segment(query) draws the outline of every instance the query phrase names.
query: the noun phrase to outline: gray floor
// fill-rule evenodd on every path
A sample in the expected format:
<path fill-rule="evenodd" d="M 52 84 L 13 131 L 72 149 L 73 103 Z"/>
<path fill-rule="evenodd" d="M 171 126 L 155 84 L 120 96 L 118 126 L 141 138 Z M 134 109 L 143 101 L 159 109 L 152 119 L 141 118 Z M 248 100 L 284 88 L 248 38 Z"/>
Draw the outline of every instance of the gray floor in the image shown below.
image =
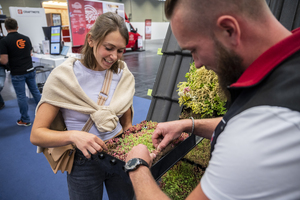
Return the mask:
<path fill-rule="evenodd" d="M 150 40 L 146 41 L 146 45 L 144 45 L 144 51 L 127 51 L 124 55 L 124 60 L 127 64 L 128 67 L 133 74 L 135 78 L 136 83 L 135 90 L 136 88 L 135 95 L 136 96 L 144 98 L 151 99 L 151 96 L 147 96 L 148 89 L 152 89 L 155 81 L 157 72 L 160 64 L 161 59 L 162 55 L 157 55 L 158 48 L 162 48 L 163 44 L 163 40 Z"/>
<path fill-rule="evenodd" d="M 144 49 L 140 51 L 135 51 L 127 50 L 124 54 L 124 61 L 126 62 L 129 69 L 135 77 L 135 81 L 136 87 L 135 96 L 150 99 L 152 97 L 147 95 L 148 89 L 152 89 L 155 81 L 156 76 L 160 63 L 162 55 L 157 55 L 158 48 L 162 48 L 164 40 L 161 40 L 148 40 L 144 41 Z M 7 79 L 6 77 L 5 85 L 1 93 L 2 96 L 5 101 L 17 98 L 16 97 L 11 81 L 9 73 L 7 73 Z M 37 75 L 37 79 L 40 77 Z"/>

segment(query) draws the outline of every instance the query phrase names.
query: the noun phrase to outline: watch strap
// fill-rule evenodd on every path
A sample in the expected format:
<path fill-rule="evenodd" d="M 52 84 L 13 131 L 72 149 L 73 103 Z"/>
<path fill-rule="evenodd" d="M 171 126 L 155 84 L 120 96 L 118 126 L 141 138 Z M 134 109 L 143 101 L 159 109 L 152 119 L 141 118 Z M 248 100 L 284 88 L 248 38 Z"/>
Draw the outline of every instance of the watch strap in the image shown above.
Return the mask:
<path fill-rule="evenodd" d="M 149 168 L 149 164 L 144 160 L 140 158 L 134 158 L 130 160 L 125 164 L 125 168 L 124 169 L 126 173 L 131 172 L 129 171 L 134 171 L 141 165 L 143 165 Z M 137 159 L 138 161 L 135 166 L 135 167 L 130 169 L 126 167 L 127 163 L 131 162 L 133 159 Z"/>

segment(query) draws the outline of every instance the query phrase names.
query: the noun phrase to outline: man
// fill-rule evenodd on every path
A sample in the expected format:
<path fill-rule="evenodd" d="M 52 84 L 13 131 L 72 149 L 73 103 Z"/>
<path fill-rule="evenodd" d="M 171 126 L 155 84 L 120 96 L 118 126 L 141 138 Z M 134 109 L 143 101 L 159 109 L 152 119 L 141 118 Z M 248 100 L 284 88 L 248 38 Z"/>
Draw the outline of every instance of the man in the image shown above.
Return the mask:
<path fill-rule="evenodd" d="M 166 0 L 165 5 L 165 13 L 170 22 L 173 33 L 182 49 L 190 50 L 197 68 L 203 65 L 217 73 L 221 87 L 225 90 L 231 105 L 226 115 L 222 118 L 195 120 L 194 134 L 211 139 L 211 159 L 204 175 L 200 183 L 186 199 L 300 199 L 300 175 L 299 171 L 300 161 L 300 48 L 300 29 L 296 30 L 292 33 L 283 27 L 272 14 L 264 0 Z M 136 164 L 136 169 L 128 172 L 134 187 L 137 199 L 168 199 L 156 184 L 147 166 Z M 182 132 L 192 132 L 192 120 L 181 120 L 172 122 L 160 123 L 154 133 L 152 139 L 155 147 L 162 149 Z M 144 145 L 138 145 L 130 151 L 126 160 L 133 164 L 134 158 L 140 158 L 151 164 L 152 156 Z"/>
<path fill-rule="evenodd" d="M 33 96 L 36 103 L 38 103 L 41 97 L 40 93 L 37 87 L 35 79 L 35 71 L 32 62 L 31 54 L 32 48 L 31 42 L 28 37 L 18 33 L 18 25 L 16 20 L 11 18 L 7 18 L 4 23 L 8 33 L 7 36 L 0 41 L 0 47 L 1 51 L 0 62 L 1 64 L 5 65 L 9 62 L 11 74 L 12 83 L 16 93 L 19 107 L 21 115 L 21 119 L 17 120 L 17 124 L 21 126 L 31 126 L 30 118 L 28 114 L 28 106 L 25 91 L 25 82 Z"/>

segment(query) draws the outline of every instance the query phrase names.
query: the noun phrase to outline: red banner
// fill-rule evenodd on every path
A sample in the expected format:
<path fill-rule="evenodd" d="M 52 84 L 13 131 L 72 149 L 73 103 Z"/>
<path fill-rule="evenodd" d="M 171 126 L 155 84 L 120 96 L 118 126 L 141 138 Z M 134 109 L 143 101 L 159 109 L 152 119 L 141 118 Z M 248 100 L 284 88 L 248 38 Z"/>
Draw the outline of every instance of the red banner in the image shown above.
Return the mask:
<path fill-rule="evenodd" d="M 84 5 L 84 1 L 82 0 L 68 0 L 69 13 L 70 21 L 70 28 L 72 35 L 73 46 L 79 46 L 84 44 L 86 33 L 86 23 Z"/>
<path fill-rule="evenodd" d="M 145 22 L 145 39 L 151 39 L 151 19 L 146 19 Z"/>
<path fill-rule="evenodd" d="M 88 1 L 83 2 L 86 4 L 84 5 L 85 9 L 86 25 L 87 33 L 88 33 L 92 26 L 95 22 L 95 21 L 99 15 L 103 14 L 103 6 L 102 2 Z"/>
<path fill-rule="evenodd" d="M 105 12 L 115 12 L 119 14 L 120 16 L 124 17 L 124 5 L 121 3 L 117 3 L 107 2 L 95 0 L 90 0 L 86 1 L 82 0 L 68 0 L 69 15 L 70 21 L 70 31 L 72 35 L 72 38 L 73 46 L 80 46 L 84 44 L 86 34 L 89 32 L 97 17 Z"/>

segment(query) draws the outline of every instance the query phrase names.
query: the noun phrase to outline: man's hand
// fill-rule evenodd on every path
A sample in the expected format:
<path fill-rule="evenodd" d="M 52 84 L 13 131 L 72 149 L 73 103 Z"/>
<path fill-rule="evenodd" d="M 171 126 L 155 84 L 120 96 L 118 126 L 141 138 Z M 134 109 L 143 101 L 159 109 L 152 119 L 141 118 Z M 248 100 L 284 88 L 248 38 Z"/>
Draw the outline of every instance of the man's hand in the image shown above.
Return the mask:
<path fill-rule="evenodd" d="M 1 54 L 0 57 L 0 62 L 2 65 L 6 65 L 8 62 L 8 54 Z"/>
<path fill-rule="evenodd" d="M 140 158 L 146 161 L 149 165 L 149 167 L 151 167 L 153 159 L 157 156 L 156 155 L 152 153 L 150 155 L 150 153 L 146 146 L 142 144 L 140 144 L 132 148 L 132 150 L 127 154 L 126 161 L 127 163 L 130 159 L 135 158 Z"/>
<path fill-rule="evenodd" d="M 152 141 L 154 146 L 159 151 L 163 149 L 172 141 L 180 136 L 183 131 L 184 133 L 184 127 L 182 122 L 186 121 L 184 120 L 176 121 L 175 121 L 160 123 L 157 126 L 157 127 L 153 133 L 152 137 Z"/>

